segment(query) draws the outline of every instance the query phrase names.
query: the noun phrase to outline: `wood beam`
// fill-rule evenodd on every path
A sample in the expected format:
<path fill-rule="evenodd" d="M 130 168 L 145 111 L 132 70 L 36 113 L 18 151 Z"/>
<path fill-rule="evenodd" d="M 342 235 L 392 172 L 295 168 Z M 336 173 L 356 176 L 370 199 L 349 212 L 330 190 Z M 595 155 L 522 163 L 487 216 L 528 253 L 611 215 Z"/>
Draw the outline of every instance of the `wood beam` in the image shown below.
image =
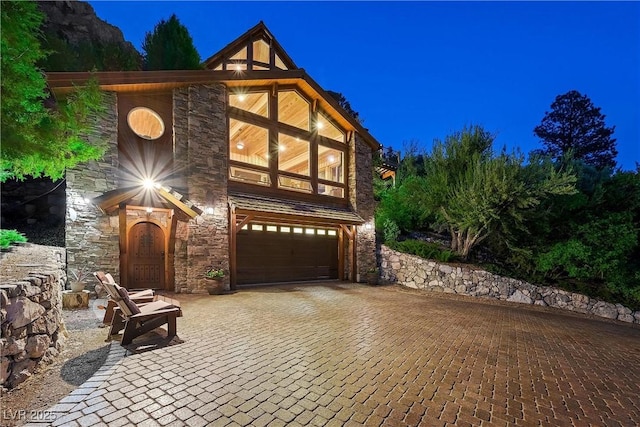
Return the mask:
<path fill-rule="evenodd" d="M 199 214 L 194 210 L 178 199 L 172 194 L 164 189 L 163 187 L 155 188 L 155 189 L 162 197 L 170 203 L 174 205 L 179 209 L 192 218 L 196 218 Z"/>
<path fill-rule="evenodd" d="M 119 258 L 120 262 L 120 285 L 126 288 L 128 284 L 128 269 L 127 254 L 126 211 L 126 204 L 122 202 L 119 206 L 119 248 L 120 254 Z"/>
<path fill-rule="evenodd" d="M 236 233 L 240 230 L 241 230 L 244 225 L 251 221 L 254 217 L 254 215 L 247 215 L 245 218 L 240 221 L 241 222 L 236 225 Z"/>
<path fill-rule="evenodd" d="M 351 230 L 351 237 L 350 239 L 352 243 L 351 250 L 352 248 L 351 264 L 352 278 L 352 282 L 357 282 L 357 273 L 356 269 L 357 265 L 356 252 L 357 254 L 356 232 L 356 226 L 350 226 Z"/>
<path fill-rule="evenodd" d="M 230 277 L 230 287 L 233 291 L 236 289 L 237 277 L 237 225 L 236 212 L 234 207 L 230 206 L 229 208 L 230 228 L 229 241 Z"/>
<path fill-rule="evenodd" d="M 344 270 L 345 264 L 344 232 L 341 227 L 338 231 L 338 266 L 339 280 L 345 280 Z"/>

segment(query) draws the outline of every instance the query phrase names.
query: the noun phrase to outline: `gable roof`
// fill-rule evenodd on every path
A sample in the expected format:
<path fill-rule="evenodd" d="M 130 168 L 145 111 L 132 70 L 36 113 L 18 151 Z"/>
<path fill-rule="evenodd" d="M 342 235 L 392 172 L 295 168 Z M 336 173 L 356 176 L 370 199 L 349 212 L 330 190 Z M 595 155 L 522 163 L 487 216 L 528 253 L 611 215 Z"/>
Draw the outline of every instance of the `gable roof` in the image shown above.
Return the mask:
<path fill-rule="evenodd" d="M 221 50 L 204 61 L 205 68 L 210 69 L 217 69 L 220 65 L 222 70 L 226 70 L 225 63 L 230 60 L 240 51 L 246 47 L 248 54 L 250 50 L 253 50 L 254 42 L 262 40 L 268 43 L 270 51 L 269 60 L 269 69 L 283 69 L 294 70 L 298 68 L 293 61 L 261 20 L 259 23 L 230 43 Z M 254 55 L 247 55 L 245 59 L 247 62 L 252 63 L 254 59 Z M 281 66 L 278 66 L 276 58 L 280 59 Z"/>

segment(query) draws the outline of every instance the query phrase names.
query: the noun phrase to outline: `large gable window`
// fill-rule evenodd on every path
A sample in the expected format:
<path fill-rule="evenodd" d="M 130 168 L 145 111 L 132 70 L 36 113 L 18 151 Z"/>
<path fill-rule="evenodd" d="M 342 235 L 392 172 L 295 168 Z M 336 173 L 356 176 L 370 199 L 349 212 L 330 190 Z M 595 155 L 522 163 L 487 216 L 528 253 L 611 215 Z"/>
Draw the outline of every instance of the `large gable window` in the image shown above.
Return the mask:
<path fill-rule="evenodd" d="M 230 158 L 231 160 L 258 166 L 268 166 L 268 129 L 233 119 L 229 119 L 230 150 Z"/>
<path fill-rule="evenodd" d="M 310 116 L 310 105 L 305 99 L 294 90 L 289 90 L 287 91 L 279 91 L 278 96 L 278 120 L 283 123 L 305 130 L 309 130 Z"/>
<path fill-rule="evenodd" d="M 259 115 L 264 117 L 268 117 L 268 92 L 260 92 L 248 93 L 238 92 L 229 94 L 229 105 L 233 107 Z"/>
<path fill-rule="evenodd" d="M 347 146 L 345 142 L 345 133 L 325 112 L 313 111 L 312 102 L 294 88 L 286 86 L 274 91 L 272 86 L 268 88 L 252 87 L 249 91 L 233 87 L 229 93 L 229 129 L 230 179 L 234 181 L 259 185 L 275 190 L 293 191 L 344 199 L 347 192 L 346 168 L 347 164 Z M 254 56 L 260 54 L 254 49 Z"/>

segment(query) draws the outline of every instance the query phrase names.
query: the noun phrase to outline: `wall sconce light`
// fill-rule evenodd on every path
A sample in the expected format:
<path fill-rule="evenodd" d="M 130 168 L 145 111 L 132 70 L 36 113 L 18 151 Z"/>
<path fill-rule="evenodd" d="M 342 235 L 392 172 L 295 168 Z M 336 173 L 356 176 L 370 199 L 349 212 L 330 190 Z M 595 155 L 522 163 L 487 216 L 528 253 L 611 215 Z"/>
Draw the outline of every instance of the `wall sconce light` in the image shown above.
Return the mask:
<path fill-rule="evenodd" d="M 86 204 L 91 204 L 91 199 L 87 197 L 84 197 L 83 200 Z"/>
<path fill-rule="evenodd" d="M 365 225 L 365 229 L 367 230 L 371 230 L 373 227 L 371 223 L 367 222 Z"/>
<path fill-rule="evenodd" d="M 208 214 L 213 214 L 214 212 L 214 211 L 213 207 L 208 206 L 206 207 L 205 208 L 205 213 Z"/>
<path fill-rule="evenodd" d="M 149 214 L 153 212 L 153 209 L 151 207 L 147 207 L 146 210 L 147 213 Z"/>

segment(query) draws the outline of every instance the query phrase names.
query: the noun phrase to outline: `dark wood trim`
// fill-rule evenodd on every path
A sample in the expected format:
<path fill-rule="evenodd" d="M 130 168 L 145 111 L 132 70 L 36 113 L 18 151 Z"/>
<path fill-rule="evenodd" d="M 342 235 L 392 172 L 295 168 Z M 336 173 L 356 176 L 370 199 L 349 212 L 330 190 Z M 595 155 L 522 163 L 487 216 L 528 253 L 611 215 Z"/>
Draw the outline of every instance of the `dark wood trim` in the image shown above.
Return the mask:
<path fill-rule="evenodd" d="M 175 291 L 175 241 L 177 228 L 177 224 L 178 220 L 177 215 L 171 213 L 171 225 L 169 230 L 170 234 L 168 244 L 168 252 L 166 266 L 167 276 L 165 286 L 169 291 Z"/>
<path fill-rule="evenodd" d="M 127 250 L 127 235 L 126 212 L 126 204 L 122 203 L 119 206 L 119 247 L 120 253 L 119 257 L 120 263 L 120 285 L 126 288 L 128 284 L 128 273 Z"/>
<path fill-rule="evenodd" d="M 352 279 L 351 277 L 352 282 L 357 282 L 357 241 L 356 237 L 357 229 L 355 225 L 351 225 L 350 227 L 352 231 L 351 232 L 352 252 L 351 263 Z"/>
<path fill-rule="evenodd" d="M 265 173 L 269 173 L 270 171 L 269 167 L 262 166 L 256 165 L 249 163 L 245 163 L 235 160 L 229 160 L 229 166 L 239 167 L 242 168 L 247 169 L 251 169 Z M 232 179 L 231 176 L 230 179 Z"/>
<path fill-rule="evenodd" d="M 247 45 L 246 44 L 247 50 L 247 55 L 246 59 L 247 69 L 249 70 L 253 70 L 253 37 L 249 37 Z"/>
<path fill-rule="evenodd" d="M 240 209 L 236 209 L 237 216 L 251 216 L 250 221 L 259 222 L 259 221 L 266 222 L 281 223 L 307 225 L 312 225 L 322 227 L 328 227 L 335 228 L 346 227 L 344 220 L 325 218 L 306 216 L 264 212 Z"/>
<path fill-rule="evenodd" d="M 338 264 L 339 280 L 345 280 L 344 267 L 345 269 L 345 251 L 344 244 L 345 246 L 344 236 L 344 232 L 342 226 L 338 230 Z"/>
<path fill-rule="evenodd" d="M 237 231 L 236 216 L 235 207 L 229 205 L 229 216 L 230 220 L 229 227 L 230 231 L 229 236 L 229 248 L 230 270 L 230 287 L 232 290 L 236 290 L 237 276 Z"/>
<path fill-rule="evenodd" d="M 254 215 L 248 214 L 250 215 L 245 216 L 236 226 L 236 232 L 237 232 L 242 229 L 243 226 L 248 223 L 254 219 Z"/>
<path fill-rule="evenodd" d="M 251 194 L 267 197 L 279 198 L 288 200 L 297 201 L 302 203 L 306 202 L 323 205 L 331 207 L 345 207 L 349 206 L 349 202 L 347 198 L 341 198 L 322 195 L 298 192 L 278 188 L 274 188 L 237 181 L 229 180 L 228 187 L 232 192 Z"/>

